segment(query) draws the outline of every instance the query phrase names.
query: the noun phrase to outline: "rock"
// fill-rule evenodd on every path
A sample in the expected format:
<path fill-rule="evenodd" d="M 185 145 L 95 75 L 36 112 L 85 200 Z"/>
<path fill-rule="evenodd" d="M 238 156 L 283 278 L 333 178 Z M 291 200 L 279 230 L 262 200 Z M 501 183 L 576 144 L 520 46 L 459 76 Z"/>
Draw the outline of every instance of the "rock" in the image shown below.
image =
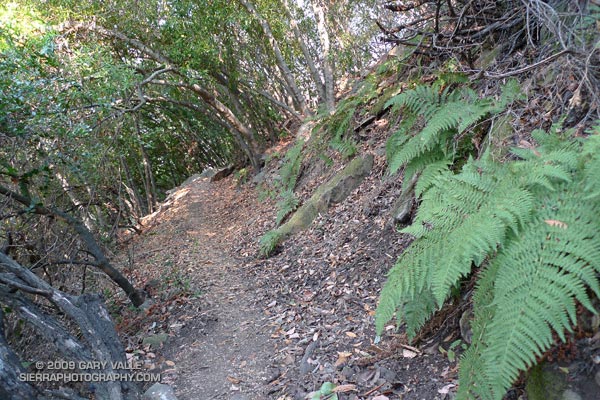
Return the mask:
<path fill-rule="evenodd" d="M 221 180 L 232 174 L 234 170 L 234 165 L 230 165 L 228 166 L 220 169 L 216 171 L 212 177 L 210 177 L 210 182 L 215 182 Z"/>
<path fill-rule="evenodd" d="M 563 392 L 562 400 L 583 400 L 581 396 L 577 393 L 570 389 L 568 389 Z"/>
<path fill-rule="evenodd" d="M 598 386 L 600 386 L 600 370 L 596 372 L 595 377 L 595 381 Z"/>
<path fill-rule="evenodd" d="M 466 343 L 471 344 L 472 340 L 472 334 L 471 323 L 473 316 L 472 310 L 468 309 L 462 315 L 459 321 L 459 325 L 461 334 L 461 336 Z"/>
<path fill-rule="evenodd" d="M 351 378 L 355 375 L 356 371 L 352 367 L 348 366 L 344 366 L 341 372 L 341 375 L 347 380 L 351 380 Z"/>
<path fill-rule="evenodd" d="M 527 396 L 529 400 L 565 400 L 564 391 L 568 384 L 566 380 L 566 376 L 558 371 L 550 365 L 545 364 L 535 366 L 531 369 L 527 378 L 526 387 Z M 560 396 L 562 392 L 564 396 Z"/>
<path fill-rule="evenodd" d="M 381 378 L 382 378 L 386 381 L 391 383 L 395 382 L 396 378 L 396 373 L 393 371 L 385 367 L 380 367 L 379 369 Z"/>
<path fill-rule="evenodd" d="M 142 342 L 145 345 L 150 345 L 153 349 L 160 348 L 168 339 L 168 334 L 162 333 L 160 334 L 152 335 L 144 338 Z"/>
<path fill-rule="evenodd" d="M 373 165 L 373 156 L 369 154 L 364 157 L 357 157 L 350 162 L 346 167 L 327 182 L 317 188 L 315 192 L 292 216 L 287 222 L 276 230 L 280 241 L 281 241 L 294 234 L 305 229 L 309 226 L 319 213 L 324 213 L 333 205 L 341 202 L 358 186 L 371 170 Z"/>
<path fill-rule="evenodd" d="M 184 187 L 188 185 L 198 179 L 204 177 L 204 172 L 201 174 L 195 174 L 187 178 L 180 186 L 180 187 Z"/>
<path fill-rule="evenodd" d="M 411 212 L 415 199 L 414 198 L 414 189 L 418 179 L 418 175 L 414 175 L 411 180 L 407 185 L 403 185 L 403 189 L 401 194 L 395 201 L 391 209 L 392 221 L 394 225 L 398 224 L 410 222 Z"/>
<path fill-rule="evenodd" d="M 153 299 L 149 298 L 147 298 L 139 307 L 140 310 L 145 311 L 146 311 L 155 304 L 155 301 Z"/>
<path fill-rule="evenodd" d="M 154 383 L 143 395 L 143 400 L 178 400 L 171 386 L 159 383 Z"/>
<path fill-rule="evenodd" d="M 214 168 L 208 167 L 210 168 L 205 169 L 200 175 L 200 177 L 205 178 L 212 178 L 216 172 Z"/>
<path fill-rule="evenodd" d="M 300 363 L 299 370 L 300 368 L 300 375 L 303 376 L 310 372 L 311 371 L 313 367 L 310 365 L 308 361 L 315 349 L 317 345 L 317 341 L 314 341 L 309 344 L 305 350 L 304 356 L 303 357 Z"/>
<path fill-rule="evenodd" d="M 264 182 L 265 178 L 265 172 L 263 169 L 262 171 L 255 175 L 252 179 L 252 183 L 257 184 Z"/>
<path fill-rule="evenodd" d="M 249 398 L 245 395 L 241 393 L 235 393 L 228 398 L 231 400 L 249 400 Z"/>

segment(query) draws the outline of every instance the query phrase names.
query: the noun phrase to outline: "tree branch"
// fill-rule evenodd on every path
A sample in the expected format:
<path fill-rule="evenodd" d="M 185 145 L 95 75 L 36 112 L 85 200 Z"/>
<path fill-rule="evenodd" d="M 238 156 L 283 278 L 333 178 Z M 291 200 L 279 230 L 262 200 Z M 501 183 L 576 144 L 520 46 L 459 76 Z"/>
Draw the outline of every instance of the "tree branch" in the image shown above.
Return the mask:
<path fill-rule="evenodd" d="M 93 235 L 85 226 L 81 221 L 59 209 L 50 207 L 45 207 L 40 203 L 36 203 L 31 199 L 15 192 L 1 185 L 0 186 L 0 194 L 12 199 L 29 208 L 31 212 L 41 215 L 54 216 L 61 218 L 74 229 L 90 253 L 97 260 L 97 267 L 105 273 L 124 290 L 134 306 L 139 307 L 144 301 L 144 296 L 142 291 L 136 290 L 133 286 L 110 262 L 96 241 Z"/>

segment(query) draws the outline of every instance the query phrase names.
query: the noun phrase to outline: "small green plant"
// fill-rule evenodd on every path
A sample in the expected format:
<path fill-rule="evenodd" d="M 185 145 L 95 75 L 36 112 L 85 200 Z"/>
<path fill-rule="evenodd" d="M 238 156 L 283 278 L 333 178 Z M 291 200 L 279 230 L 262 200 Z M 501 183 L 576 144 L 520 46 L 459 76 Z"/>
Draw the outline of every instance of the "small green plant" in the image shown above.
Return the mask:
<path fill-rule="evenodd" d="M 271 255 L 275 249 L 280 240 L 281 240 L 281 236 L 279 232 L 275 230 L 271 230 L 263 235 L 260 240 L 260 254 L 265 257 L 267 257 Z"/>
<path fill-rule="evenodd" d="M 316 391 L 310 393 L 306 398 L 309 400 L 338 400 L 338 396 L 335 391 L 336 385 L 331 382 L 326 382 L 322 384 L 320 389 Z"/>
<path fill-rule="evenodd" d="M 549 134 L 539 131 L 531 133 L 539 145 L 536 149 L 513 149 L 515 160 L 505 163 L 495 162 L 487 151 L 480 160 L 469 159 L 457 174 L 447 168 L 438 168 L 417 191 L 422 201 L 415 222 L 402 231 L 416 238 L 391 270 L 381 294 L 376 319 L 377 332 L 381 333 L 389 320 L 396 316 L 399 325 L 405 323 L 408 336 L 413 337 L 434 312 L 441 307 L 459 282 L 477 270 L 477 282 L 473 297 L 472 343 L 460 360 L 458 399 L 500 400 L 521 372 L 530 367 L 554 342 L 554 334 L 564 341 L 566 331 L 571 331 L 576 323 L 577 302 L 597 314 L 589 295 L 600 297 L 600 183 L 600 128 L 596 127 L 588 138 L 577 140 L 560 136 L 558 128 Z"/>
<path fill-rule="evenodd" d="M 333 149 L 337 151 L 345 158 L 350 158 L 354 156 L 358 152 L 357 143 L 352 139 L 333 138 L 329 143 L 329 146 Z"/>
<path fill-rule="evenodd" d="M 279 190 L 279 194 L 277 195 L 278 201 L 276 205 L 277 209 L 276 222 L 278 225 L 292 212 L 299 206 L 299 200 L 294 193 L 295 186 L 299 175 L 302 163 L 302 150 L 304 146 L 304 140 L 299 139 L 297 143 L 288 150 L 284 158 L 284 162 L 280 170 L 280 180 L 276 186 Z M 260 252 L 264 257 L 268 257 L 274 250 L 281 239 L 281 235 L 274 231 L 270 231 L 261 237 L 260 242 Z"/>
<path fill-rule="evenodd" d="M 285 155 L 283 164 L 280 170 L 280 179 L 279 186 L 281 190 L 294 190 L 296 185 L 297 179 L 300 172 L 302 161 L 302 150 L 304 146 L 304 139 L 299 139 L 296 144 L 289 149 Z"/>
<path fill-rule="evenodd" d="M 447 350 L 445 349 L 440 345 L 438 348 L 439 351 L 448 358 L 449 361 L 452 362 L 456 361 L 456 353 L 455 349 L 459 348 L 463 351 L 467 349 L 467 345 L 459 339 L 451 343 Z"/>
<path fill-rule="evenodd" d="M 278 210 L 276 218 L 276 224 L 279 225 L 283 221 L 286 216 L 292 212 L 297 208 L 299 204 L 299 200 L 296 196 L 292 190 L 284 190 L 280 195 L 280 199 L 277 203 L 277 208 Z"/>
<path fill-rule="evenodd" d="M 242 168 L 234 173 L 234 178 L 238 186 L 244 184 L 248 179 L 248 169 L 246 168 Z"/>
<path fill-rule="evenodd" d="M 174 293 L 178 290 L 183 294 L 190 294 L 192 293 L 191 289 L 192 285 L 190 277 L 184 273 L 177 267 L 171 267 L 170 271 L 165 275 L 163 277 L 160 283 L 160 290 L 162 291 Z M 172 262 L 167 261 L 164 265 L 172 265 Z"/>
<path fill-rule="evenodd" d="M 263 202 L 268 198 L 275 199 L 277 196 L 277 191 L 270 187 L 271 186 L 264 182 L 257 187 L 257 195 L 259 202 Z"/>

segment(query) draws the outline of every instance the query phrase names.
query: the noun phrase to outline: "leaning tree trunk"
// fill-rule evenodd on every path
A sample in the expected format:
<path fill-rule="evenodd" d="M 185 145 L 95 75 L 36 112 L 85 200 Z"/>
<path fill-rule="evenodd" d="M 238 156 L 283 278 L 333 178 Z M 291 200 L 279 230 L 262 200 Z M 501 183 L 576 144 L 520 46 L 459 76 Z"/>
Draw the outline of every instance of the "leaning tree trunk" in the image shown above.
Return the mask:
<path fill-rule="evenodd" d="M 333 113 L 335 106 L 334 84 L 333 71 L 330 61 L 330 40 L 326 25 L 325 8 L 320 2 L 320 0 L 313 0 L 311 1 L 317 24 L 317 28 L 322 49 L 322 59 L 325 93 L 325 104 L 329 113 Z"/>
<path fill-rule="evenodd" d="M 4 186 L 0 186 L 0 194 L 1 194 L 31 209 L 30 211 L 37 214 L 57 217 L 63 220 L 76 232 L 90 254 L 94 257 L 95 261 L 93 265 L 102 271 L 112 279 L 115 283 L 121 287 L 131 301 L 134 306 L 139 307 L 144 301 L 144 296 L 142 291 L 136 290 L 126 277 L 112 265 L 100 247 L 93 235 L 80 220 L 65 212 L 56 208 L 48 207 L 38 204 L 29 198 L 12 191 Z"/>
<path fill-rule="evenodd" d="M 57 353 L 69 360 L 77 362 L 97 361 L 103 364 L 101 369 L 73 371 L 110 376 L 131 371 L 117 369 L 127 364 L 124 350 L 115 331 L 114 326 L 100 296 L 88 294 L 73 296 L 56 289 L 32 272 L 4 254 L 0 252 L 0 304 L 8 306 L 24 320 L 30 323 L 38 333 L 54 346 Z M 31 385 L 15 384 L 14 374 L 21 371 L 20 363 L 8 345 L 3 334 L 2 323 L 0 318 L 0 381 L 9 395 L 1 398 L 22 399 L 57 398 L 75 398 L 65 389 L 46 391 L 40 396 Z M 117 379 L 103 382 L 95 382 L 95 398 L 117 400 L 138 399 L 139 391 L 135 384 Z M 80 338 L 67 330 L 62 319 L 45 311 L 30 300 L 25 294 L 41 296 L 51 303 L 63 314 L 77 325 Z"/>
<path fill-rule="evenodd" d="M 269 24 L 266 19 L 262 17 L 251 2 L 244 0 L 238 0 L 257 21 L 260 25 L 272 48 L 278 66 L 282 74 L 290 93 L 298 107 L 298 111 L 305 115 L 311 115 L 311 111 L 308 107 L 304 96 L 297 85 L 294 77 L 279 47 L 277 40 L 273 34 Z"/>
<path fill-rule="evenodd" d="M 85 226 L 88 230 L 93 231 L 94 229 L 94 225 L 92 220 L 89 215 L 88 211 L 85 206 L 83 202 L 78 199 L 74 193 L 72 188 L 65 176 L 61 174 L 58 170 L 54 170 L 54 174 L 60 183 L 64 193 L 65 193 L 71 202 L 74 207 L 78 209 L 80 217 L 83 222 Z"/>
<path fill-rule="evenodd" d="M 144 146 L 141 135 L 141 130 L 139 120 L 139 116 L 136 114 L 135 119 L 136 130 L 140 148 L 140 153 L 142 157 L 143 173 L 143 179 L 145 188 L 147 204 L 147 208 L 150 213 L 154 212 L 156 207 L 156 187 L 151 163 L 150 158 Z"/>
<path fill-rule="evenodd" d="M 298 24 L 291 11 L 288 0 L 284 0 L 283 5 L 286 13 L 289 19 L 292 30 L 297 40 L 311 75 L 311 77 L 314 82 L 320 101 L 325 102 L 326 100 L 326 92 L 322 77 L 315 65 L 313 58 L 309 51 L 302 34 L 298 26 Z"/>
<path fill-rule="evenodd" d="M 32 385 L 18 378 L 20 374 L 25 372 L 18 357 L 11 349 L 5 337 L 3 321 L 4 317 L 3 308 L 0 306 L 0 398 L 4 399 L 25 400 L 34 399 L 38 397 L 39 393 Z"/>

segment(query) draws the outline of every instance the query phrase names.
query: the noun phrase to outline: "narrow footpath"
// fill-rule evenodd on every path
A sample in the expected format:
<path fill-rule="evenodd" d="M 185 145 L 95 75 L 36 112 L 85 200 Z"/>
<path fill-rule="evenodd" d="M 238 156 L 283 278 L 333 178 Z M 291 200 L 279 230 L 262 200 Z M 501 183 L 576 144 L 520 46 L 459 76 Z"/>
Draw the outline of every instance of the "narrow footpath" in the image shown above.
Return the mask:
<path fill-rule="evenodd" d="M 189 184 L 174 190 L 159 211 L 145 221 L 146 229 L 130 250 L 136 266 L 143 268 L 144 279 L 154 285 L 157 293 L 156 307 L 165 323 L 151 325 L 147 335 L 167 331 L 169 338 L 157 352 L 167 364 L 162 373 L 175 388 L 179 400 L 236 399 L 241 400 L 268 399 L 264 389 L 268 383 L 272 346 L 268 343 L 269 333 L 267 322 L 259 304 L 253 300 L 251 281 L 245 278 L 233 250 L 233 238 L 241 223 L 240 209 L 232 208 L 230 200 L 236 190 L 228 185 L 209 182 L 207 178 L 197 178 Z"/>

